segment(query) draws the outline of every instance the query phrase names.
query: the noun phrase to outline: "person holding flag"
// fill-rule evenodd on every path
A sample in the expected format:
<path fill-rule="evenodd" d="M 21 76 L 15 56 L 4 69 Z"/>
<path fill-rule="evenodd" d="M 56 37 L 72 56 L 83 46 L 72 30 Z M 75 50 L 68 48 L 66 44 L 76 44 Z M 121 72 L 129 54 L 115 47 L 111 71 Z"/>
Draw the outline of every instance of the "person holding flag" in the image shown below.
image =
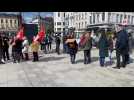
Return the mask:
<path fill-rule="evenodd" d="M 31 45 L 31 49 L 33 53 L 33 62 L 39 61 L 38 53 L 39 49 L 39 44 L 44 40 L 45 36 L 45 28 L 43 23 L 41 23 L 41 27 L 39 32 L 38 33 L 36 37 L 33 37 L 33 41 Z"/>
<path fill-rule="evenodd" d="M 22 44 L 24 36 L 24 28 L 25 27 L 21 26 L 16 36 L 15 45 L 15 56 L 17 60 L 18 64 L 20 62 L 21 56 L 23 59 L 22 48 Z"/>

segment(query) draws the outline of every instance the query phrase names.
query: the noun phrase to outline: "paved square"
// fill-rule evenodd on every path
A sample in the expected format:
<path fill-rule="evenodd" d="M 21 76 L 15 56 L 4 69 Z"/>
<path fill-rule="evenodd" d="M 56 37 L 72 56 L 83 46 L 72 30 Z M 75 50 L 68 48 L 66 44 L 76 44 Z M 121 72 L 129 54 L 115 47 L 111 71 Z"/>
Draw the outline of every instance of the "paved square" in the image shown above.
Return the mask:
<path fill-rule="evenodd" d="M 0 87 L 75 87 L 105 87 L 110 86 L 115 87 L 119 86 L 120 87 L 127 86 L 125 87 L 134 86 L 134 63 L 129 64 L 126 68 L 116 69 L 111 68 L 116 65 L 115 64 L 115 60 L 114 58 L 114 63 L 112 65 L 108 65 L 108 62 L 107 64 L 108 66 L 103 68 L 99 66 L 98 55 L 98 50 L 94 49 L 92 49 L 92 63 L 87 65 L 83 65 L 83 52 L 81 51 L 77 54 L 77 58 L 76 60 L 77 64 L 72 65 L 71 63 L 70 65 L 70 60 L 69 55 L 65 54 L 57 55 L 56 53 L 46 54 L 39 54 L 41 55 L 40 60 L 39 62 L 31 62 L 33 61 L 22 62 L 19 64 L 12 64 L 12 62 L 8 62 L 8 63 L 4 65 L 0 65 Z M 115 58 L 115 52 L 112 57 Z M 105 61 L 109 61 L 108 57 Z M 130 56 L 133 58 L 133 55 Z"/>

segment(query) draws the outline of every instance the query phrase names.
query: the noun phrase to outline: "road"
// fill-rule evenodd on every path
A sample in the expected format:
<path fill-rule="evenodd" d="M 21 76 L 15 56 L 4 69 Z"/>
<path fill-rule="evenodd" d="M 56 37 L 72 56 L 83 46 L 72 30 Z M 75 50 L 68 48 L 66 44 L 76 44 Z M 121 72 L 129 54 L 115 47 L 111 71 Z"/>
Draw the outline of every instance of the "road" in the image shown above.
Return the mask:
<path fill-rule="evenodd" d="M 134 63 L 129 64 L 126 68 L 116 69 L 111 68 L 114 67 L 116 62 L 115 59 L 115 52 L 113 55 L 114 61 L 112 65 L 108 64 L 109 59 L 106 59 L 107 63 L 107 67 L 101 67 L 99 66 L 98 55 L 98 50 L 94 49 L 93 49 L 91 55 L 92 53 L 92 63 L 87 65 L 83 65 L 83 53 L 82 51 L 78 52 L 76 62 L 76 64 L 71 65 L 69 55 L 65 54 L 57 55 L 56 53 L 44 54 L 40 54 L 40 61 L 38 62 L 32 62 L 31 60 L 26 62 L 22 62 L 19 64 L 14 64 L 10 61 L 3 65 L 0 65 L 0 87 L 110 87 L 125 87 L 134 86 Z M 132 59 L 134 56 L 132 55 L 131 54 Z"/>

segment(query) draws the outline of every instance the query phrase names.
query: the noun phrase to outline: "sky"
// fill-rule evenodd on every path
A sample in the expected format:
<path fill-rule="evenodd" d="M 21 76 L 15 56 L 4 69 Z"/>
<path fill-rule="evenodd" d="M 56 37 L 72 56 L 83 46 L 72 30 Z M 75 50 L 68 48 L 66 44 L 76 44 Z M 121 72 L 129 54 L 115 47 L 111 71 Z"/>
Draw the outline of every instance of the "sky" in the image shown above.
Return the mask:
<path fill-rule="evenodd" d="M 38 15 L 38 12 L 22 12 L 22 15 L 24 19 L 26 22 L 30 22 L 34 16 Z M 40 14 L 42 17 L 46 17 L 51 16 L 53 17 L 53 12 L 40 12 Z M 17 12 L 0 12 L 1 13 L 15 14 L 19 13 Z"/>

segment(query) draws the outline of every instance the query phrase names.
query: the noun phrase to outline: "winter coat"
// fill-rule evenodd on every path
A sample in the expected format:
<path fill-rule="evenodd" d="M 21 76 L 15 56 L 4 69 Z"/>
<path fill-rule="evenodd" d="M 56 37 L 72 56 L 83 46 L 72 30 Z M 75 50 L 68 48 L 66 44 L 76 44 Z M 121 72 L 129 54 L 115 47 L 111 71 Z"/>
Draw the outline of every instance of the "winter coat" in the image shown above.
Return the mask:
<path fill-rule="evenodd" d="M 7 37 L 3 37 L 3 47 L 4 49 L 8 49 L 9 47 L 9 38 Z"/>
<path fill-rule="evenodd" d="M 17 39 L 16 41 L 15 39 L 15 45 L 14 48 L 15 46 L 15 51 L 18 52 L 22 52 L 22 40 Z"/>
<path fill-rule="evenodd" d="M 120 51 L 120 53 L 125 54 L 129 52 L 129 38 L 127 32 L 124 30 L 122 30 L 118 32 L 117 35 L 116 46 L 116 50 Z"/>
<path fill-rule="evenodd" d="M 77 53 L 78 49 L 78 45 L 75 39 L 67 39 L 67 43 L 66 41 L 69 51 L 69 54 L 73 55 Z"/>
<path fill-rule="evenodd" d="M 92 38 L 88 39 L 83 47 L 80 48 L 83 50 L 88 50 L 92 48 Z"/>
<path fill-rule="evenodd" d="M 23 47 L 22 52 L 24 53 L 28 53 L 28 51 L 29 45 L 28 40 L 24 40 L 23 43 Z"/>
<path fill-rule="evenodd" d="M 34 42 L 31 44 L 31 48 L 32 52 L 38 52 L 39 48 L 39 42 Z"/>
<path fill-rule="evenodd" d="M 100 38 L 99 43 L 98 41 L 99 54 L 100 57 L 108 57 L 108 49 L 109 45 L 108 44 L 108 40 L 105 38 Z"/>

